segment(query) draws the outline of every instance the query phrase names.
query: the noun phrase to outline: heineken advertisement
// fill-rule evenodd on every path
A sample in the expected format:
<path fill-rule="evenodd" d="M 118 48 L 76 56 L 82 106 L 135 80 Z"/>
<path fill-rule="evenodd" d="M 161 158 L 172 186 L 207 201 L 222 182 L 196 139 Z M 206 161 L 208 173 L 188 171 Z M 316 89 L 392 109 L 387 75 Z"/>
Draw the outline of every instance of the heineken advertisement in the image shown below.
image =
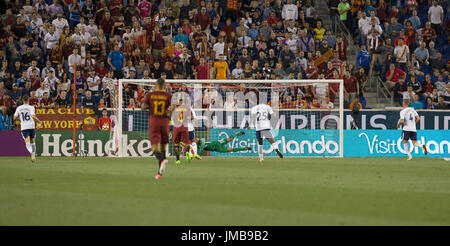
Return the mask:
<path fill-rule="evenodd" d="M 84 132 L 77 132 L 75 147 L 78 156 L 96 156 L 100 157 L 109 156 L 114 156 L 114 151 L 115 147 L 112 139 L 110 139 L 110 132 L 96 131 L 88 131 Z M 37 154 L 40 156 L 72 156 L 73 152 L 73 133 L 69 131 L 46 131 L 40 132 L 38 131 L 36 136 L 37 150 Z M 151 155 L 151 145 L 149 139 L 141 132 L 124 132 L 122 139 L 127 154 L 125 155 L 132 157 L 147 157 Z"/>

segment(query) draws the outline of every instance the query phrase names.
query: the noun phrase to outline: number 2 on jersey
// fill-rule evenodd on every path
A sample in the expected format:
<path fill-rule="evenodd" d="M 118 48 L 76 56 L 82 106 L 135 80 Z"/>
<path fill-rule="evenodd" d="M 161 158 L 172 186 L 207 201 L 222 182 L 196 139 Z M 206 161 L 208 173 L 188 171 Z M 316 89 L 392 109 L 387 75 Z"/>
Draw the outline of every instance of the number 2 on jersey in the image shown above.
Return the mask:
<path fill-rule="evenodd" d="M 165 101 L 154 101 L 154 115 L 160 116 L 164 115 L 165 103 Z"/>

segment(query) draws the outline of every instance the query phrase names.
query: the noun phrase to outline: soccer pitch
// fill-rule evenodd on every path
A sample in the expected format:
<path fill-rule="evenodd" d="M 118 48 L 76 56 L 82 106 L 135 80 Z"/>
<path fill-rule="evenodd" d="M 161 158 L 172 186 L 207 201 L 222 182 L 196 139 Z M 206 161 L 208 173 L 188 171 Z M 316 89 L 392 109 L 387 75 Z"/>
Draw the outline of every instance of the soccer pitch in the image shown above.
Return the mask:
<path fill-rule="evenodd" d="M 404 158 L 284 158 L 266 158 L 265 163 L 260 165 L 257 158 L 204 157 L 202 161 L 195 160 L 188 164 L 183 159 L 181 165 L 176 165 L 171 157 L 165 174 L 161 180 L 154 180 L 157 169 L 156 158 L 82 158 L 38 157 L 36 164 L 32 164 L 27 157 L 1 157 L 0 165 L 0 225 L 450 225 L 450 163 L 441 159 L 419 158 L 407 162 Z"/>

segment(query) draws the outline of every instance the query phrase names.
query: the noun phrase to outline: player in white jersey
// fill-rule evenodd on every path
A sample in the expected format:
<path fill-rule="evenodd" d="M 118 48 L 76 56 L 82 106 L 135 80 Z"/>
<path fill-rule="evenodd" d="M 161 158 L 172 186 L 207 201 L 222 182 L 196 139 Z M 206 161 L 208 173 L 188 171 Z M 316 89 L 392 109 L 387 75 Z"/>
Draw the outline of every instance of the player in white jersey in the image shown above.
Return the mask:
<path fill-rule="evenodd" d="M 258 152 L 261 164 L 264 161 L 263 156 L 263 139 L 265 138 L 271 143 L 272 147 L 277 153 L 280 158 L 283 158 L 283 155 L 275 145 L 274 138 L 270 130 L 272 129 L 269 116 L 273 117 L 274 113 L 273 109 L 269 106 L 265 104 L 260 104 L 255 106 L 251 110 L 251 115 L 249 124 L 248 129 L 250 129 L 253 124 L 254 120 L 256 119 L 255 125 L 256 129 L 256 137 L 258 141 Z"/>
<path fill-rule="evenodd" d="M 42 122 L 35 116 L 35 108 L 29 104 L 29 96 L 25 95 L 22 100 L 24 105 L 18 106 L 14 114 L 14 121 L 19 117 L 21 124 L 21 132 L 25 142 L 27 150 L 30 152 L 32 162 L 35 162 L 36 158 L 35 134 L 35 121 L 40 124 Z"/>
<path fill-rule="evenodd" d="M 188 123 L 188 127 L 189 141 L 192 143 L 186 147 L 186 157 L 188 162 L 192 161 L 192 157 L 196 157 L 194 158 L 201 160 L 201 158 L 198 154 L 198 150 L 196 138 L 195 133 L 195 129 L 194 127 L 197 120 L 196 114 L 192 107 L 190 107 L 191 117 Z"/>
<path fill-rule="evenodd" d="M 405 150 L 408 155 L 408 160 L 412 160 L 412 158 L 409 147 L 408 141 L 411 140 L 414 146 L 422 148 L 425 155 L 427 154 L 427 148 L 419 142 L 418 143 L 417 138 L 416 123 L 420 121 L 420 118 L 417 112 L 413 108 L 409 107 L 409 100 L 403 100 L 402 104 L 403 108 L 400 112 L 400 119 L 397 126 L 398 128 L 402 127 L 402 137 Z"/>

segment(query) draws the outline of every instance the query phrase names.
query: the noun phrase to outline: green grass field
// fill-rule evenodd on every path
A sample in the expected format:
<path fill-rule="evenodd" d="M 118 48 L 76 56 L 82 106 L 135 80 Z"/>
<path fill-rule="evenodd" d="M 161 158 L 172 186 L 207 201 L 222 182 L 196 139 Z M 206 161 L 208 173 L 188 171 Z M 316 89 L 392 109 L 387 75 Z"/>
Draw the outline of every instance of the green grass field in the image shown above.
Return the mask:
<path fill-rule="evenodd" d="M 165 175 L 160 181 L 154 179 L 157 170 L 155 158 L 118 159 L 114 158 L 38 158 L 37 164 L 32 164 L 28 158 L 4 158 L 0 159 L 0 225 L 450 225 L 450 163 L 440 159 L 417 158 L 409 162 L 402 158 L 352 158 L 340 159 L 330 158 L 284 159 L 266 158 L 266 162 L 261 165 L 256 158 L 228 158 L 206 157 L 201 161 L 178 165 L 171 159 Z"/>

